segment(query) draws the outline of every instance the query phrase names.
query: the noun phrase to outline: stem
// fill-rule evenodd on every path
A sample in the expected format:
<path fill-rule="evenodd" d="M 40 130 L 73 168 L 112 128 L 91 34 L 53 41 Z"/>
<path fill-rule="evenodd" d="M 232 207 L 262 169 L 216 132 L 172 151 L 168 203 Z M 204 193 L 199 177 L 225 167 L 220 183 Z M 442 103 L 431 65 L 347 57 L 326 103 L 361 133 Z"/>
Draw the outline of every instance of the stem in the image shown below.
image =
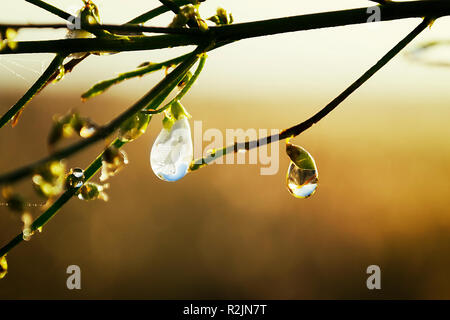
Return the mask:
<path fill-rule="evenodd" d="M 146 50 L 189 45 L 195 45 L 214 38 L 217 42 L 230 41 L 289 32 L 367 23 L 369 16 L 366 8 L 361 8 L 297 16 L 213 27 L 202 34 L 196 35 L 169 35 L 146 37 L 132 37 L 128 40 L 120 39 L 74 39 L 39 41 L 29 41 L 17 42 L 17 47 L 13 50 L 7 47 L 2 50 L 0 54 L 38 53 L 59 52 L 92 52 L 101 51 L 112 52 Z M 410 18 L 420 18 L 426 16 L 436 18 L 450 14 L 450 2 L 446 0 L 419 0 L 421 1 L 397 2 L 379 6 L 381 12 L 380 21 L 387 21 Z"/>
<path fill-rule="evenodd" d="M 65 158 L 95 143 L 96 142 L 106 138 L 119 128 L 122 123 L 141 110 L 146 107 L 155 99 L 165 92 L 166 87 L 170 86 L 174 82 L 178 83 L 177 80 L 187 72 L 194 64 L 198 59 L 198 55 L 208 49 L 208 45 L 199 46 L 199 47 L 189 55 L 189 57 L 170 73 L 137 102 L 132 106 L 108 124 L 100 129 L 91 137 L 67 147 L 33 163 L 25 166 L 14 171 L 0 176 L 0 185 L 14 182 L 33 173 L 34 170 L 40 166 L 50 161 Z"/>
<path fill-rule="evenodd" d="M 174 34 L 200 35 L 204 32 L 198 29 L 178 28 L 161 27 L 151 26 L 140 26 L 128 24 L 122 25 L 98 24 L 94 25 L 83 26 L 82 30 L 89 31 L 102 31 L 119 32 L 122 34 L 141 32 L 153 33 Z M 21 29 L 66 29 L 68 28 L 67 24 L 0 24 L 0 30 L 11 28 L 16 30 Z"/>
<path fill-rule="evenodd" d="M 82 99 L 87 99 L 95 96 L 102 93 L 114 85 L 131 78 L 140 77 L 152 72 L 162 69 L 162 68 L 176 64 L 178 64 L 187 58 L 190 54 L 186 54 L 160 63 L 155 64 L 151 64 L 145 67 L 142 67 L 135 70 L 120 74 L 116 77 L 111 79 L 102 81 L 96 84 L 82 95 Z"/>
<path fill-rule="evenodd" d="M 68 190 L 59 197 L 53 205 L 49 208 L 39 217 L 34 221 L 31 227 L 32 231 L 36 230 L 46 224 L 50 219 L 54 217 L 62 206 L 70 200 L 70 198 L 74 196 L 81 186 L 78 189 Z M 174 82 L 167 86 L 163 93 L 150 103 L 152 108 L 157 108 L 167 97 L 176 86 L 180 79 L 185 74 L 181 74 Z M 102 161 L 103 151 L 89 166 L 84 172 L 85 178 L 85 182 L 90 180 L 98 171 L 102 165 Z M 23 233 L 21 233 L 14 238 L 6 245 L 0 249 L 0 257 L 2 257 L 17 245 L 23 241 Z M 111 144 L 120 149 L 126 142 L 117 139 Z"/>
<path fill-rule="evenodd" d="M 198 78 L 204 67 L 206 60 L 206 54 L 203 54 L 200 59 L 199 64 L 195 72 L 180 92 L 168 103 L 163 107 L 156 110 L 141 111 L 144 113 L 153 114 L 158 114 L 167 109 L 176 101 L 180 101 L 184 96 L 191 88 Z"/>
<path fill-rule="evenodd" d="M 43 227 L 50 219 L 54 217 L 61 207 L 71 199 L 78 191 L 81 187 L 66 190 L 46 211 L 33 222 L 31 226 L 31 230 L 34 231 L 41 227 Z M 102 160 L 103 152 L 84 170 L 85 182 L 89 181 L 98 171 L 102 165 Z M 23 241 L 23 233 L 20 233 L 7 244 L 0 249 L 0 258 L 6 254 L 17 245 Z M 117 139 L 111 144 L 118 148 L 122 147 L 126 143 L 118 139 Z"/>
<path fill-rule="evenodd" d="M 45 71 L 37 80 L 27 92 L 23 95 L 21 99 L 6 112 L 0 119 L 0 129 L 9 121 L 15 116 L 19 114 L 23 109 L 28 102 L 37 94 L 38 94 L 40 90 L 44 88 L 48 81 L 61 65 L 66 56 L 65 55 L 57 54 Z"/>
<path fill-rule="evenodd" d="M 127 22 L 127 24 L 140 24 L 148 21 L 160 15 L 169 11 L 171 10 L 165 6 L 163 5 L 159 7 L 154 9 L 153 9 L 148 12 L 141 15 Z M 174 0 L 173 3 L 175 3 L 178 7 L 192 3 L 192 0 Z"/>
<path fill-rule="evenodd" d="M 43 1 L 39 0 L 25 0 L 25 1 L 35 5 L 51 13 L 52 13 L 65 20 L 69 20 L 72 15 L 66 12 L 47 3 Z"/>
<path fill-rule="evenodd" d="M 4 116 L 0 118 L 0 129 L 15 116 L 20 114 L 26 104 L 41 90 L 50 82 L 57 77 L 58 73 L 57 71 L 64 59 L 67 55 L 58 54 L 41 77 L 36 82 L 25 94 Z M 26 0 L 31 3 L 32 3 L 65 19 L 69 19 L 71 15 L 57 8 L 39 0 Z M 182 34 L 196 32 L 199 30 L 195 30 L 176 28 L 144 27 L 149 31 L 163 32 L 170 33 L 180 33 Z M 20 28 L 31 28 L 35 27 L 42 28 L 67 28 L 67 25 L 61 24 L 56 25 L 0 25 L 0 29 L 10 27 L 17 29 Z M 134 26 L 125 25 L 121 26 L 103 26 L 94 25 L 88 27 L 97 30 L 106 30 L 110 27 L 113 30 L 117 30 L 118 28 L 122 31 L 133 31 Z M 73 59 L 64 66 L 66 71 L 69 72 L 78 64 L 84 60 L 88 55 L 78 59 Z M 144 73 L 140 74 L 137 72 L 135 76 L 143 75 Z M 188 55 L 186 55 L 179 58 L 184 59 Z M 182 60 L 177 60 L 173 63 L 178 63 Z M 129 77 L 133 77 L 131 73 Z M 12 125 L 16 125 L 14 121 Z M 127 79 L 127 74 L 124 79 Z M 119 81 L 123 81 L 120 78 Z"/>
<path fill-rule="evenodd" d="M 427 27 L 433 19 L 425 18 L 417 27 L 395 46 L 375 64 L 345 90 L 322 109 L 314 115 L 305 121 L 282 131 L 279 135 L 273 135 L 253 141 L 247 142 L 236 143 L 212 153 L 208 156 L 201 159 L 196 160 L 191 164 L 190 171 L 196 170 L 229 153 L 236 152 L 239 150 L 250 150 L 268 144 L 296 136 L 307 130 L 313 125 L 321 120 L 338 106 L 348 97 L 391 60 Z"/>
<path fill-rule="evenodd" d="M 175 14 L 177 15 L 178 14 L 181 12 L 180 8 L 177 4 L 170 0 L 159 0 L 160 2 Z M 187 25 L 191 28 L 198 28 L 197 22 L 193 19 L 191 17 L 187 23 Z"/>

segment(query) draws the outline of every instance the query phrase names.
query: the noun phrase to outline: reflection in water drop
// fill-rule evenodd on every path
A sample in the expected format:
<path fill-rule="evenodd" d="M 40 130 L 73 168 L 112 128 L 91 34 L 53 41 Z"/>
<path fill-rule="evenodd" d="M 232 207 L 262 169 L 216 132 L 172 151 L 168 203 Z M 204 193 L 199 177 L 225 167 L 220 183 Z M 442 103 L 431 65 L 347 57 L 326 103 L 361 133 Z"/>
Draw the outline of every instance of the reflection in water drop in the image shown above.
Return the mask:
<path fill-rule="evenodd" d="M 298 198 L 306 198 L 312 195 L 315 191 L 317 187 L 318 179 L 318 175 L 316 170 L 305 170 L 298 167 L 292 162 L 291 163 L 288 170 L 287 177 L 287 187 L 291 194 Z"/>
<path fill-rule="evenodd" d="M 318 185 L 318 172 L 316 164 L 310 153 L 301 147 L 287 142 L 286 147 L 286 151 L 291 160 L 286 177 L 287 188 L 292 195 L 298 198 L 306 198 L 314 194 Z"/>
<path fill-rule="evenodd" d="M 152 169 L 154 172 L 160 179 L 171 182 L 176 181 L 184 177 L 188 171 L 189 166 L 193 158 L 193 147 L 189 122 L 185 116 L 174 122 L 173 126 L 169 129 L 163 128 L 155 141 L 150 154 L 150 160 Z"/>
<path fill-rule="evenodd" d="M 84 171 L 83 169 L 79 168 L 73 168 L 75 169 L 71 169 L 66 179 L 66 185 L 67 189 L 74 188 L 78 188 L 82 186 L 85 180 Z"/>

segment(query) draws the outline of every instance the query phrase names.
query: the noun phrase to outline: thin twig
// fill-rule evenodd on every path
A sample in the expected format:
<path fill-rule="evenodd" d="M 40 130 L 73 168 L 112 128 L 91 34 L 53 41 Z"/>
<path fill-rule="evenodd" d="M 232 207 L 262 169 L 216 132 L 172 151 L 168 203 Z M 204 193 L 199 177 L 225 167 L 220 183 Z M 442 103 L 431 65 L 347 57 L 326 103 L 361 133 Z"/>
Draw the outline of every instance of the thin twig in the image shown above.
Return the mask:
<path fill-rule="evenodd" d="M 31 226 L 31 230 L 34 231 L 43 226 L 58 213 L 59 209 L 73 197 L 81 187 L 81 186 L 77 188 L 68 190 L 61 195 L 44 213 L 35 220 Z M 158 108 L 173 90 L 184 75 L 186 74 L 181 72 L 177 79 L 167 86 L 160 95 L 153 100 L 150 105 L 153 108 Z M 90 180 L 102 166 L 102 161 L 103 151 L 91 164 L 84 172 L 85 182 Z M 0 257 L 3 256 L 23 241 L 23 233 L 21 233 L 0 249 Z M 118 139 L 117 139 L 111 144 L 117 148 L 120 148 L 126 143 Z"/>
<path fill-rule="evenodd" d="M 163 5 L 159 7 L 158 7 L 147 12 L 127 22 L 127 24 L 140 24 L 148 21 L 154 18 L 155 17 L 160 15 L 169 11 L 171 11 L 167 6 Z M 192 0 L 174 0 L 173 2 L 179 7 L 189 4 L 193 2 Z M 203 0 L 199 2 L 202 2 L 206 0 Z"/>
<path fill-rule="evenodd" d="M 72 198 L 78 191 L 81 187 L 76 188 L 72 188 L 65 191 L 44 213 L 33 222 L 30 228 L 32 232 L 42 227 L 58 212 L 60 208 Z M 89 181 L 98 171 L 102 165 L 102 161 L 103 151 L 86 169 L 84 172 L 85 182 Z M 7 244 L 0 249 L 0 257 L 4 256 L 7 253 L 21 242 L 23 241 L 23 233 L 20 233 Z M 121 147 L 126 143 L 122 141 L 117 139 L 111 144 L 117 148 Z"/>
<path fill-rule="evenodd" d="M 395 46 L 375 64 L 345 90 L 322 109 L 314 115 L 305 121 L 294 126 L 284 130 L 277 135 L 273 135 L 252 141 L 237 143 L 216 151 L 208 156 L 194 161 L 190 169 L 192 171 L 196 170 L 210 163 L 227 154 L 243 150 L 249 150 L 278 141 L 297 136 L 308 129 L 321 120 L 338 106 L 348 97 L 398 54 L 402 50 L 428 26 L 433 19 L 425 18 L 417 27 Z"/>
<path fill-rule="evenodd" d="M 25 0 L 25 1 L 35 5 L 65 20 L 69 21 L 72 16 L 72 15 L 66 12 L 47 3 L 43 1 L 39 0 Z"/>
<path fill-rule="evenodd" d="M 64 61 L 65 55 L 57 54 L 45 71 L 25 94 L 0 118 L 0 129 L 9 121 L 15 116 L 19 114 L 23 109 L 28 102 L 48 83 L 48 81 L 52 76 L 58 69 Z"/>
<path fill-rule="evenodd" d="M 6 184 L 14 182 L 31 174 L 42 165 L 50 161 L 65 158 L 79 151 L 84 149 L 93 144 L 108 137 L 119 128 L 122 123 L 141 110 L 146 107 L 156 98 L 163 93 L 166 87 L 174 82 L 176 82 L 178 78 L 189 70 L 198 59 L 198 54 L 202 53 L 208 48 L 209 44 L 206 44 L 199 47 L 189 55 L 190 56 L 179 65 L 136 103 L 105 126 L 100 128 L 97 133 L 89 138 L 80 141 L 74 144 L 56 152 L 35 162 L 18 169 L 12 172 L 0 176 L 0 185 Z"/>

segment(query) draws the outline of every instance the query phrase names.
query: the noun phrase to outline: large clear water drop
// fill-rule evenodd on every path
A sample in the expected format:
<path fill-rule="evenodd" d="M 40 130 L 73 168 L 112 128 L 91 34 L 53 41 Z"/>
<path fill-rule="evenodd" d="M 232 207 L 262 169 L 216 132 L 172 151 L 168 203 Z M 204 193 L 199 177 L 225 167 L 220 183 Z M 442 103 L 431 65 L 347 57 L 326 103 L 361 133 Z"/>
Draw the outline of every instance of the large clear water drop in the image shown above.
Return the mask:
<path fill-rule="evenodd" d="M 154 143 L 150 155 L 150 161 L 153 172 L 162 180 L 171 182 L 176 181 L 182 178 L 187 174 L 190 164 L 193 159 L 193 147 L 190 126 L 187 117 L 182 117 L 174 122 L 170 129 L 163 128 Z"/>

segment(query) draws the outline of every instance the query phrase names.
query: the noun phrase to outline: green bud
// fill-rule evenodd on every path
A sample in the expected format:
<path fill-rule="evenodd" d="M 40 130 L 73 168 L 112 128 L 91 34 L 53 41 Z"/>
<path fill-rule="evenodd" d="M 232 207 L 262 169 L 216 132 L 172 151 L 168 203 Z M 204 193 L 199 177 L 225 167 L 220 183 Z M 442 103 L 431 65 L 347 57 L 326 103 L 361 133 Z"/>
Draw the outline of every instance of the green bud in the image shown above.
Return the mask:
<path fill-rule="evenodd" d="M 172 115 L 175 120 L 178 120 L 183 117 L 191 118 L 191 116 L 186 110 L 179 100 L 175 100 L 171 105 L 170 109 Z"/>
<path fill-rule="evenodd" d="M 0 258 L 0 279 L 3 279 L 6 275 L 8 271 L 8 266 L 6 258 L 6 255 L 5 255 L 1 257 Z"/>
<path fill-rule="evenodd" d="M 65 182 L 65 164 L 61 161 L 54 161 L 44 165 L 37 169 L 35 173 L 32 178 L 33 186 L 37 193 L 41 196 L 46 198 L 50 198 L 59 195 L 63 191 Z"/>
<path fill-rule="evenodd" d="M 167 130 L 170 130 L 174 123 L 174 119 L 165 113 L 165 115 L 162 121 L 163 128 Z"/>
<path fill-rule="evenodd" d="M 216 15 L 213 16 L 207 19 L 211 21 L 217 25 L 225 25 L 232 24 L 234 20 L 232 14 L 227 14 L 227 11 L 224 9 L 219 7 L 216 12 Z"/>

